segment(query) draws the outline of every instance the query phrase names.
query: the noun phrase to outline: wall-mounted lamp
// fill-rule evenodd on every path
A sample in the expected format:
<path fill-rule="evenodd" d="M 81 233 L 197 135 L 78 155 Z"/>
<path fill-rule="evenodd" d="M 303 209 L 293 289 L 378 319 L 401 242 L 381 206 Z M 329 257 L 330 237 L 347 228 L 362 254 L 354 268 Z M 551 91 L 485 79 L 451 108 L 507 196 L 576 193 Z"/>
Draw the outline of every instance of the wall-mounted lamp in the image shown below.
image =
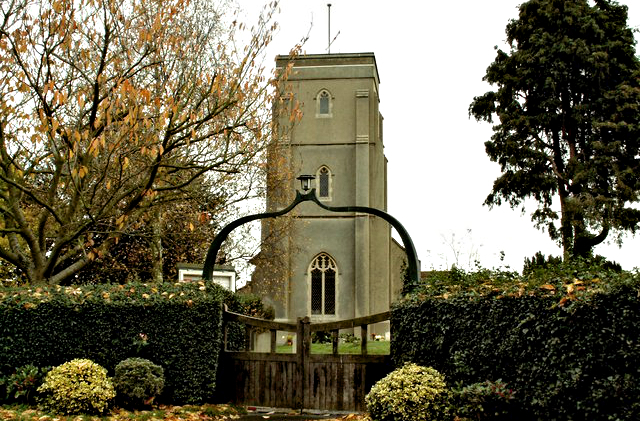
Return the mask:
<path fill-rule="evenodd" d="M 310 184 L 311 180 L 315 180 L 315 176 L 311 175 L 305 175 L 303 174 L 296 178 L 301 181 L 301 187 L 304 192 L 306 192 L 311 189 Z"/>

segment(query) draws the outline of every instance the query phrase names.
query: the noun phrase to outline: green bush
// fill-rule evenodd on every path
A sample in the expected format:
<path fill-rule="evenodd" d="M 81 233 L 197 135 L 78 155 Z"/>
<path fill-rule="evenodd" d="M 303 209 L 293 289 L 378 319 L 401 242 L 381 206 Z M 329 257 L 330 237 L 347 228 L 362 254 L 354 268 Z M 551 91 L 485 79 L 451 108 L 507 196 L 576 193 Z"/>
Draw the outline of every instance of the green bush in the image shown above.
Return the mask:
<path fill-rule="evenodd" d="M 212 282 L 195 282 L 150 284 L 134 283 L 123 285 L 108 284 L 77 286 L 0 287 L 0 380 L 12 374 L 16 368 L 30 364 L 41 367 L 58 365 L 76 358 L 87 358 L 111 370 L 121 361 L 129 357 L 146 358 L 163 367 L 165 379 L 163 393 L 155 400 L 169 404 L 196 404 L 211 401 L 216 398 L 216 379 L 218 368 L 218 360 L 223 338 L 222 332 L 221 307 L 224 302 L 234 311 L 258 317 L 273 318 L 273 309 L 266 308 L 257 297 L 233 293 Z M 244 326 L 239 326 L 235 337 L 230 334 L 231 343 L 245 342 Z M 4 395 L 0 384 L 0 399 Z"/>
<path fill-rule="evenodd" d="M 159 396 L 164 386 L 164 371 L 162 367 L 142 358 L 128 358 L 118 364 L 115 368 L 115 372 L 113 380 L 114 386 L 118 396 L 127 407 L 143 407 L 151 404 L 155 397 Z"/>
<path fill-rule="evenodd" d="M 391 358 L 396 367 L 407 361 L 434 368 L 445 375 L 450 383 L 466 385 L 500 378 L 518 392 L 510 402 L 509 410 L 520 409 L 524 415 L 514 419 L 531 420 L 607 419 L 616 420 L 640 419 L 640 349 L 637 345 L 637 327 L 640 323 L 640 274 L 633 272 L 617 272 L 615 268 L 608 268 L 601 262 L 578 261 L 554 267 L 548 272 L 534 271 L 526 277 L 508 279 L 493 272 L 460 276 L 457 284 L 437 273 L 420 292 L 395 305 L 391 317 L 391 329 L 394 335 L 391 345 Z"/>
<path fill-rule="evenodd" d="M 223 300 L 229 311 L 235 312 L 245 315 L 269 320 L 273 320 L 275 316 L 274 308 L 265 306 L 258 296 L 253 294 L 235 293 L 225 290 Z M 227 325 L 226 340 L 227 338 L 227 349 L 230 351 L 240 351 L 248 349 L 246 325 L 236 322 L 229 322 Z"/>
<path fill-rule="evenodd" d="M 32 365 L 27 365 L 17 369 L 9 376 L 4 378 L 3 382 L 5 389 L 6 398 L 5 401 L 9 403 L 19 403 L 30 404 L 34 403 L 34 399 L 38 388 L 42 383 L 44 377 L 50 369 L 49 367 L 42 369 Z"/>
<path fill-rule="evenodd" d="M 317 343 L 321 344 L 332 343 L 332 336 L 331 332 L 327 331 L 315 331 L 311 333 L 311 339 L 312 343 Z"/>
<path fill-rule="evenodd" d="M 476 383 L 460 388 L 454 390 L 453 409 L 457 417 L 464 419 L 479 420 L 508 420 L 515 419 L 514 413 L 516 412 L 512 407 L 511 401 L 515 398 L 513 390 L 508 388 L 506 384 L 499 380 L 494 382 L 488 381 Z"/>
<path fill-rule="evenodd" d="M 365 399 L 368 412 L 374 421 L 399 421 L 440 420 L 448 419 L 448 404 L 450 393 L 444 380 L 444 376 L 432 368 L 419 366 L 411 362 L 397 369 L 375 384 Z"/>
<path fill-rule="evenodd" d="M 339 339 L 343 341 L 344 343 L 353 344 L 359 344 L 361 340 L 358 336 L 357 338 L 353 333 L 340 333 L 339 335 Z"/>
<path fill-rule="evenodd" d="M 87 358 L 111 370 L 121 361 L 129 357 L 139 357 L 148 359 L 164 367 L 165 387 L 157 400 L 173 404 L 199 403 L 210 401 L 215 395 L 215 382 L 222 339 L 220 311 L 225 294 L 230 293 L 212 282 L 183 283 L 104 285 L 73 287 L 30 287 L 0 288 L 0 376 L 8 376 L 18 367 L 30 364 L 38 366 L 55 366 L 76 358 Z"/>
<path fill-rule="evenodd" d="M 41 402 L 43 407 L 57 414 L 99 414 L 105 412 L 110 402 L 116 395 L 111 381 L 107 376 L 107 370 L 99 365 L 87 359 L 75 359 L 54 368 L 48 372 L 43 383 L 37 390 L 41 395 Z"/>

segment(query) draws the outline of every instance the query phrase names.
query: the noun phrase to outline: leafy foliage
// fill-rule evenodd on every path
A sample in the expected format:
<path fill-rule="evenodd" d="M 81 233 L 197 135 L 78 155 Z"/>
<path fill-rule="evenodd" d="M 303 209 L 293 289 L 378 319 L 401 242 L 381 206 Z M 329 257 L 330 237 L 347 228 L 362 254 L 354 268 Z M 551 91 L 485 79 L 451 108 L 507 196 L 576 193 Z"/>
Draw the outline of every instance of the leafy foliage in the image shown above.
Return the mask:
<path fill-rule="evenodd" d="M 549 255 L 547 258 L 542 252 L 537 252 L 531 259 L 525 258 L 523 266 L 523 275 L 533 272 L 537 269 L 546 269 L 550 267 L 559 266 L 562 262 L 562 258 Z"/>
<path fill-rule="evenodd" d="M 515 410 L 509 405 L 514 398 L 514 391 L 508 388 L 507 385 L 499 380 L 494 382 L 488 381 L 476 383 L 470 385 L 455 389 L 452 409 L 458 417 L 465 419 L 476 420 L 508 420 L 515 419 Z"/>
<path fill-rule="evenodd" d="M 416 364 L 408 363 L 389 374 L 374 385 L 365 399 L 368 411 L 374 421 L 446 420 L 448 413 L 447 409 L 449 396 L 449 391 L 444 380 L 444 376 L 432 368 L 428 367 L 422 367 Z"/>
<path fill-rule="evenodd" d="M 4 378 L 2 382 L 5 388 L 6 398 L 1 400 L 11 403 L 16 403 L 33 404 L 35 399 L 37 389 L 42 383 L 44 377 L 51 367 L 41 368 L 31 365 L 27 365 L 22 367 L 17 368 L 14 373 Z"/>
<path fill-rule="evenodd" d="M 226 292 L 224 301 L 230 311 L 250 316 L 269 320 L 273 320 L 275 316 L 273 308 L 265 306 L 259 297 L 253 294 L 234 294 L 230 292 Z M 230 322 L 227 325 L 227 349 L 233 351 L 247 350 L 248 346 L 246 331 L 247 327 L 244 323 Z"/>
<path fill-rule="evenodd" d="M 0 258 L 15 268 L 15 277 L 36 284 L 70 283 L 71 278 L 90 263 L 115 250 L 121 235 L 135 236 L 155 253 L 155 263 L 161 256 L 157 241 L 162 237 L 163 213 L 178 205 L 190 204 L 189 218 L 198 216 L 193 198 L 203 187 L 217 206 L 200 210 L 224 217 L 220 204 L 230 205 L 251 196 L 257 178 L 262 176 L 266 150 L 271 141 L 272 114 L 263 107 L 273 101 L 279 76 L 265 74 L 261 58 L 277 26 L 273 22 L 276 4 L 270 3 L 253 26 L 245 26 L 236 16 L 224 16 L 226 3 L 197 0 L 68 0 L 18 0 L 5 3 L 0 11 L 0 145 L 0 208 L 2 212 Z"/>
<path fill-rule="evenodd" d="M 391 344 L 392 359 L 397 367 L 408 361 L 435 368 L 455 384 L 469 385 L 491 379 L 501 379 L 517 392 L 510 401 L 510 409 L 523 409 L 516 419 L 637 419 L 640 415 L 637 397 L 640 392 L 640 350 L 637 346 L 637 325 L 640 321 L 640 275 L 636 272 L 622 272 L 606 267 L 605 262 L 577 260 L 550 268 L 546 271 L 538 270 L 520 278 L 513 274 L 485 270 L 475 274 L 455 273 L 431 278 L 421 291 L 394 306 L 391 318 L 394 340 Z"/>
<path fill-rule="evenodd" d="M 42 396 L 42 403 L 47 409 L 60 414 L 76 414 L 83 413 L 87 414 L 104 413 L 110 402 L 115 396 L 113 385 L 107 375 L 106 369 L 87 359 L 75 359 L 54 368 L 48 372 L 42 385 L 37 390 Z"/>
<path fill-rule="evenodd" d="M 608 0 L 589 2 L 585 0 L 531 0 L 521 4 L 519 18 L 507 24 L 506 33 L 510 51 L 498 50 L 483 79 L 498 88 L 474 99 L 468 111 L 477 119 L 492 122 L 497 117 L 492 138 L 485 143 L 487 155 L 501 166 L 502 175 L 496 179 L 485 204 L 491 206 L 507 202 L 513 207 L 519 206 L 528 197 L 539 203 L 531 218 L 538 227 L 547 229 L 551 237 L 563 246 L 565 258 L 589 255 L 593 247 L 615 232 L 619 242 L 624 231 L 637 231 L 640 212 L 635 206 L 640 188 L 640 61 L 635 54 L 633 30 L 627 26 L 627 7 Z M 560 211 L 552 206 L 557 199 Z"/>
<path fill-rule="evenodd" d="M 561 307 L 582 300 L 587 300 L 595 294 L 608 293 L 620 287 L 636 285 L 640 275 L 636 272 L 621 271 L 619 265 L 598 256 L 590 259 L 577 258 L 565 262 L 554 258 L 544 263 L 526 266 L 521 276 L 518 272 L 478 267 L 477 270 L 468 272 L 454 267 L 450 270 L 427 272 L 420 285 L 416 287 L 414 293 L 405 299 L 410 300 L 420 300 L 427 297 L 438 297 L 446 300 L 457 297 L 468 297 L 475 298 L 484 296 L 500 298 L 507 297 L 522 297 L 526 296 L 555 298 Z"/>
<path fill-rule="evenodd" d="M 201 283 L 103 285 L 76 287 L 3 288 L 0 292 L 0 373 L 6 375 L 12 373 L 14 368 L 30 364 L 38 366 L 54 366 L 75 358 L 88 358 L 111 370 L 126 357 L 141 357 L 157 362 L 165 369 L 165 387 L 161 397 L 166 402 L 188 403 L 206 401 L 214 395 L 218 356 L 222 341 L 220 311 L 223 299 L 228 292 L 213 283 Z"/>
<path fill-rule="evenodd" d="M 116 366 L 113 381 L 115 389 L 118 395 L 127 406 L 136 407 L 141 407 L 150 405 L 155 397 L 159 396 L 164 386 L 164 371 L 162 367 L 153 363 L 146 359 L 133 357 L 122 361 Z"/>

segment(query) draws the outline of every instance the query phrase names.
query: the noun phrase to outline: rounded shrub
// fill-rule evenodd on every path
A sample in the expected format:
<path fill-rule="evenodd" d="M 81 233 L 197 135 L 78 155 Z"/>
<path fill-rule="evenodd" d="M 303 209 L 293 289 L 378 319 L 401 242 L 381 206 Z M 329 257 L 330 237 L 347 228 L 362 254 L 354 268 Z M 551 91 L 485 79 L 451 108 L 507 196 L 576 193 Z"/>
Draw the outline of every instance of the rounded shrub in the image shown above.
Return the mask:
<path fill-rule="evenodd" d="M 129 358 L 120 362 L 115 368 L 114 382 L 115 388 L 119 398 L 126 405 L 135 407 L 149 405 L 153 400 L 157 396 L 161 393 L 164 386 L 164 371 L 162 367 L 144 358 Z"/>
<path fill-rule="evenodd" d="M 433 368 L 420 366 L 413 363 L 407 363 L 402 367 L 395 370 L 375 384 L 365 399 L 368 412 L 374 421 L 443 420 L 448 419 L 448 412 L 450 392 L 444 380 L 444 376 Z"/>
<path fill-rule="evenodd" d="M 46 374 L 50 369 L 50 367 L 41 368 L 31 365 L 26 365 L 16 369 L 14 373 L 7 377 L 4 381 L 6 397 L 6 401 L 12 403 L 12 402 L 28 404 L 32 404 L 38 388 L 42 383 Z"/>
<path fill-rule="evenodd" d="M 54 368 L 46 374 L 43 384 L 38 389 L 41 404 L 44 408 L 57 414 L 99 414 L 105 412 L 110 402 L 115 396 L 115 392 L 112 382 L 108 377 L 106 369 L 87 359 L 75 359 Z"/>

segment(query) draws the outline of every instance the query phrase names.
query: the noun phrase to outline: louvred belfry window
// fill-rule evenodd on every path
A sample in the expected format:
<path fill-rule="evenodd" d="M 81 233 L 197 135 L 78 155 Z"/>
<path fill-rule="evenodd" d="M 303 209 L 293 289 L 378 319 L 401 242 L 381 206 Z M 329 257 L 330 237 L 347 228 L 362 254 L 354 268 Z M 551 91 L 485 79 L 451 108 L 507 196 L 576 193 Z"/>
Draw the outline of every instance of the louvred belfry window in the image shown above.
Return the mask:
<path fill-rule="evenodd" d="M 311 315 L 335 315 L 336 305 L 336 280 L 337 270 L 335 262 L 329 255 L 323 253 L 314 258 L 309 270 L 311 287 Z"/>

